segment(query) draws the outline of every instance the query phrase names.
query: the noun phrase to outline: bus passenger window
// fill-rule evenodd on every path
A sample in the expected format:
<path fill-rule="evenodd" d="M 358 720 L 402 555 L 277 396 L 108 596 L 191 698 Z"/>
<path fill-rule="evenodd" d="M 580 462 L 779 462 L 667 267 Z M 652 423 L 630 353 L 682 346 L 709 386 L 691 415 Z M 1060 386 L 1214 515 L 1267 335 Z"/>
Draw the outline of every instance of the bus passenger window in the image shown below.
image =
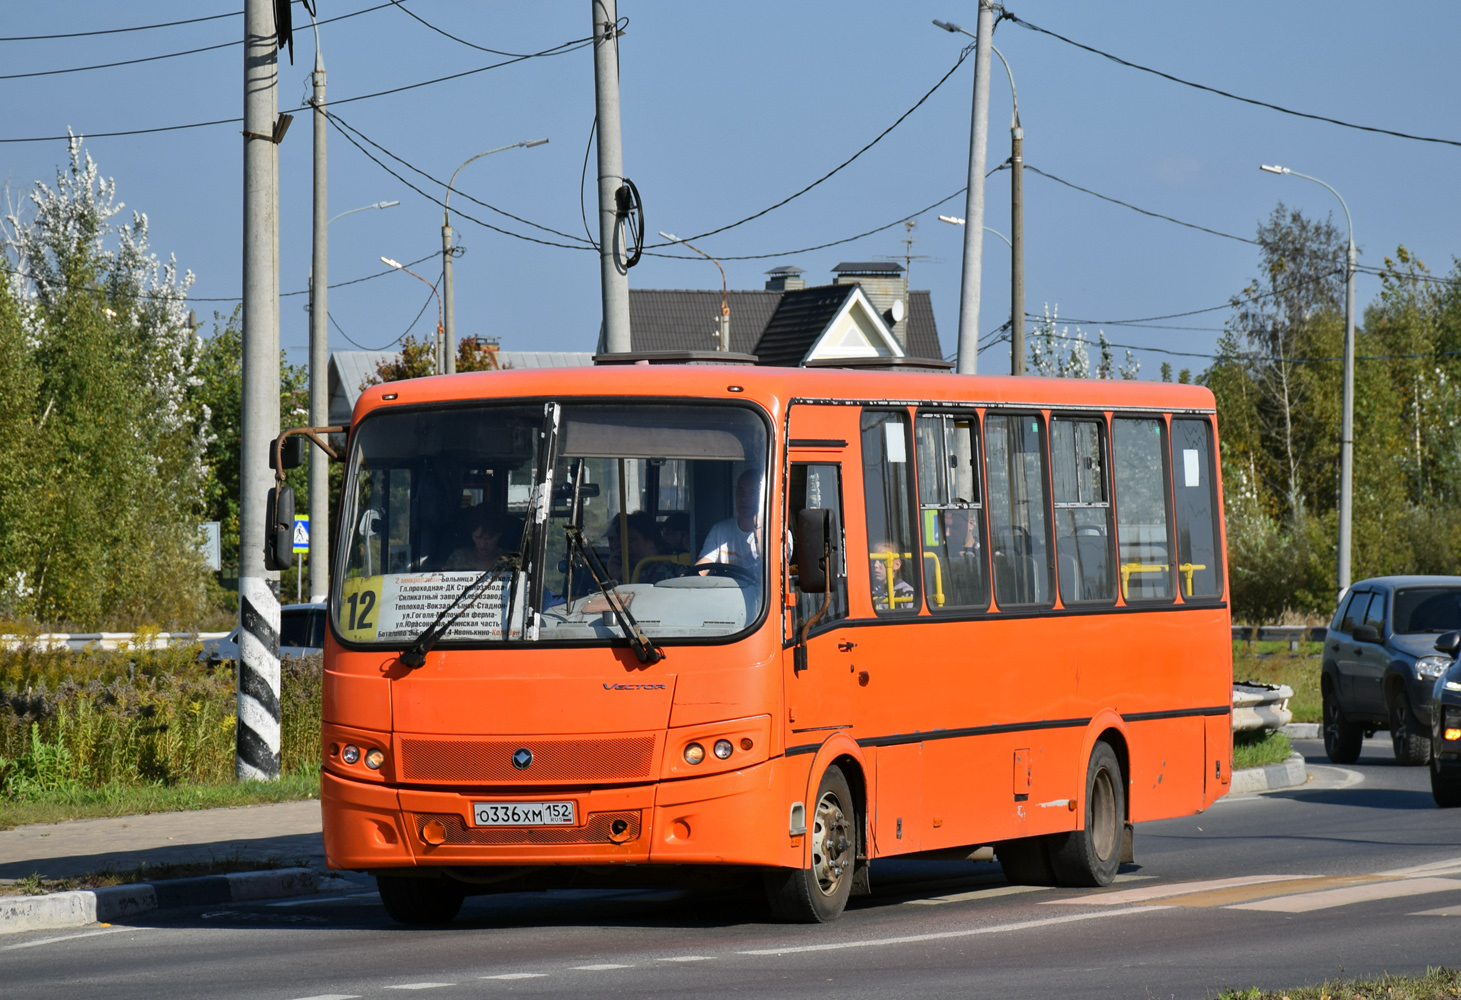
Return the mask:
<path fill-rule="evenodd" d="M 1113 422 L 1119 563 L 1123 592 L 1128 601 L 1172 599 L 1172 562 L 1169 551 L 1164 433 L 1163 420 L 1150 418 L 1115 418 Z"/>
<path fill-rule="evenodd" d="M 994 598 L 1001 607 L 1051 603 L 1045 490 L 1044 486 L 1042 421 L 1038 415 L 1001 415 L 988 415 L 985 424 L 985 443 Z"/>
<path fill-rule="evenodd" d="M 978 440 L 974 414 L 919 413 L 915 425 L 923 568 L 930 611 L 983 608 L 989 603 L 984 548 L 984 513 L 975 446 Z"/>
<path fill-rule="evenodd" d="M 907 448 L 907 415 L 900 412 L 864 410 L 861 420 L 862 454 L 865 494 L 869 581 L 875 610 L 879 613 L 916 613 L 920 605 L 918 594 L 919 571 L 916 554 L 918 550 L 914 530 L 912 486 Z"/>
<path fill-rule="evenodd" d="M 1217 526 L 1210 423 L 1202 419 L 1173 419 L 1172 424 L 1172 458 L 1175 488 L 1175 517 L 1178 553 L 1178 577 L 1184 599 L 1222 597 L 1222 571 Z"/>
<path fill-rule="evenodd" d="M 1111 568 L 1111 511 L 1105 473 L 1104 427 L 1102 421 L 1054 418 L 1051 425 L 1052 477 L 1059 584 L 1062 601 L 1068 603 L 1115 600 L 1115 583 Z"/>
<path fill-rule="evenodd" d="M 795 463 L 790 468 L 787 505 L 788 524 L 795 526 L 798 512 L 808 509 L 824 509 L 832 513 L 836 563 L 828 569 L 831 594 L 827 609 L 818 620 L 817 624 L 844 619 L 847 614 L 846 565 L 842 531 L 840 464 L 807 464 Z M 796 592 L 796 613 L 795 626 L 799 635 L 802 624 L 821 609 L 824 594 Z M 791 556 L 794 565 L 799 564 L 802 554 L 794 551 Z"/>

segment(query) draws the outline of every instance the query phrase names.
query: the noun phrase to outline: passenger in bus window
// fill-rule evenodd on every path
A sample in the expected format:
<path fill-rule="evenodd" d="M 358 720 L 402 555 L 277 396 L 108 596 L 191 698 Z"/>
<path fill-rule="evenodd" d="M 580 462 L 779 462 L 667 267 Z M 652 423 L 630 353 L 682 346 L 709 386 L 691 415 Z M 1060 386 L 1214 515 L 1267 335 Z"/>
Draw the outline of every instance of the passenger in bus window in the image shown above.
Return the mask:
<path fill-rule="evenodd" d="M 494 568 L 503 552 L 501 544 L 505 526 L 503 521 L 484 504 L 466 509 L 463 525 L 471 544 L 458 547 L 448 557 L 443 568 L 447 570 L 488 570 Z"/>
<path fill-rule="evenodd" d="M 717 563 L 738 565 L 759 576 L 762 554 L 759 525 L 762 479 L 760 471 L 754 469 L 743 472 L 738 478 L 735 491 L 735 504 L 736 516 L 716 523 L 709 531 L 696 565 Z"/>
<path fill-rule="evenodd" d="M 914 610 L 914 600 L 915 590 L 911 584 L 897 575 L 903 566 L 903 557 L 891 541 L 883 540 L 877 543 L 869 554 L 872 598 L 875 608 L 879 610 Z M 890 600 L 890 578 L 892 582 Z"/>
<path fill-rule="evenodd" d="M 628 551 L 629 555 L 627 568 L 621 559 L 621 538 L 625 526 L 620 522 L 624 514 L 615 515 L 610 521 L 605 535 L 609 551 L 608 571 L 615 581 L 633 583 L 654 583 L 679 575 L 671 562 L 661 560 L 659 527 L 653 516 L 644 510 L 627 515 Z"/>
<path fill-rule="evenodd" d="M 693 540 L 691 536 L 689 516 L 687 512 L 675 511 L 668 514 L 660 525 L 659 531 L 661 543 L 660 552 L 666 555 L 688 555 L 692 548 Z"/>
<path fill-rule="evenodd" d="M 975 508 L 944 508 L 942 514 L 948 573 L 946 604 L 955 607 L 982 604 L 985 600 L 984 572 L 979 533 L 978 513 Z M 961 497 L 957 503 L 966 503 Z"/>

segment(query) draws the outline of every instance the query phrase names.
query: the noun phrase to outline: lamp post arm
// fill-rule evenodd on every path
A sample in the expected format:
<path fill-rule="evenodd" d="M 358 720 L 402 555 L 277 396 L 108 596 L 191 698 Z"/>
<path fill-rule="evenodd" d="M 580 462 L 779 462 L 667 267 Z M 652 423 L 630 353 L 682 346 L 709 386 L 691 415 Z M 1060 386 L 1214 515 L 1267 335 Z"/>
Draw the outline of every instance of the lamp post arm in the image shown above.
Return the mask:
<path fill-rule="evenodd" d="M 540 140 L 525 140 L 482 152 L 471 157 L 465 161 L 454 171 L 449 180 L 444 200 L 444 225 L 448 224 L 449 202 L 456 176 L 468 165 L 483 157 L 514 148 L 535 146 L 546 143 L 547 139 Z"/>
<path fill-rule="evenodd" d="M 1319 178 L 1288 169 L 1285 171 L 1297 177 L 1309 180 L 1324 187 L 1332 193 L 1339 201 L 1345 214 L 1349 233 L 1348 243 L 1350 251 L 1354 250 L 1353 228 L 1352 219 L 1347 204 L 1340 193 L 1330 185 Z"/>
<path fill-rule="evenodd" d="M 1006 70 L 1012 93 L 1012 110 L 1011 129 L 1020 128 L 1020 123 L 1017 93 L 1010 65 L 1001 52 L 991 44 L 991 49 L 1000 59 Z"/>
<path fill-rule="evenodd" d="M 383 209 L 399 205 L 400 201 L 383 201 L 352 209 L 334 216 L 328 220 L 327 225 L 332 223 L 345 216 L 359 212 L 377 209 Z"/>

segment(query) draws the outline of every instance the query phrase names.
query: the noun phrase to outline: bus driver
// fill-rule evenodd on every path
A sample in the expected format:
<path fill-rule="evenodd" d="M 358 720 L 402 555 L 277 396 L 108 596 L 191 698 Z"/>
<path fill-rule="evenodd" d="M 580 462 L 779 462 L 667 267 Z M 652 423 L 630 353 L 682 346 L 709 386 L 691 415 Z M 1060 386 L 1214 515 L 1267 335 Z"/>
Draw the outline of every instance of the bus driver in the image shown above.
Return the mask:
<path fill-rule="evenodd" d="M 759 526 L 762 478 L 760 470 L 750 469 L 738 476 L 734 497 L 736 516 L 718 522 L 710 529 L 696 565 L 720 563 L 742 566 L 759 580 L 762 554 Z"/>

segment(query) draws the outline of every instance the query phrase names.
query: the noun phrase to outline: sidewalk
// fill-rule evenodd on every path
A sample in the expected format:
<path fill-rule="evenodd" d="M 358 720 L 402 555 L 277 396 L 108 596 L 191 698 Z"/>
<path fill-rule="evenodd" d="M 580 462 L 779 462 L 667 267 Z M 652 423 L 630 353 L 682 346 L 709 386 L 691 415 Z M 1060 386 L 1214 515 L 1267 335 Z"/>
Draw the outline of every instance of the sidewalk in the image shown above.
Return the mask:
<path fill-rule="evenodd" d="M 150 866 L 231 858 L 276 858 L 286 864 L 325 869 L 319 801 L 307 801 L 31 825 L 0 831 L 0 879 L 17 880 L 38 872 L 49 880 L 110 869 L 129 871 L 144 863 Z"/>

